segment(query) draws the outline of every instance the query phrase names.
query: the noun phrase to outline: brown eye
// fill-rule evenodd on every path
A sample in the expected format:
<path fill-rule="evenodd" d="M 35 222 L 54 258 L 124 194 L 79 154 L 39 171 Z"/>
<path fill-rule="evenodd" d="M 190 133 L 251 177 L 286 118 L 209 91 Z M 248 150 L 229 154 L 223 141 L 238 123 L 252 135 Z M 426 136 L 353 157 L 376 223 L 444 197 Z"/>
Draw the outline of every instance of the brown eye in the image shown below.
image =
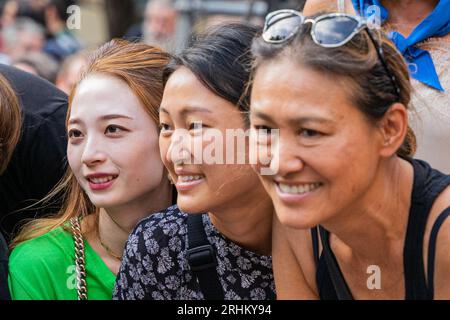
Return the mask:
<path fill-rule="evenodd" d="M 74 129 L 70 130 L 69 129 L 68 135 L 69 139 L 81 138 L 82 134 L 81 131 Z"/>
<path fill-rule="evenodd" d="M 169 125 L 164 123 L 160 123 L 160 126 L 159 124 L 160 131 L 167 131 L 171 130 L 171 129 Z"/>
<path fill-rule="evenodd" d="M 122 132 L 120 131 L 124 131 L 124 129 L 118 126 L 114 125 L 110 125 L 106 128 L 105 133 L 116 134 Z"/>
<path fill-rule="evenodd" d="M 189 130 L 200 130 L 204 127 L 203 126 L 202 122 L 194 122 L 189 125 Z"/>
<path fill-rule="evenodd" d="M 308 138 L 317 137 L 321 135 L 321 133 L 315 130 L 307 129 L 302 129 L 300 132 L 300 136 L 306 137 Z"/>

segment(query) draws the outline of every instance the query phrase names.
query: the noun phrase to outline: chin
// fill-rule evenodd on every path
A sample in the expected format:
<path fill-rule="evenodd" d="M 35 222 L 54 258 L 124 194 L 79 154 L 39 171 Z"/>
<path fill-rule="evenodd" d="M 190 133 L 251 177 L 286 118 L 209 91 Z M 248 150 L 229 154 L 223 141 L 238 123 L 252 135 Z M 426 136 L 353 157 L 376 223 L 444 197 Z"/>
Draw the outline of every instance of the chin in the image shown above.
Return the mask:
<path fill-rule="evenodd" d="M 283 208 L 275 209 L 278 219 L 283 226 L 295 229 L 300 229 L 304 230 L 313 228 L 319 224 L 315 219 L 313 219 L 311 215 L 305 212 L 303 214 L 297 210 Z"/>
<path fill-rule="evenodd" d="M 193 199 L 183 199 L 183 197 L 179 195 L 178 194 L 177 204 L 178 208 L 182 211 L 186 213 L 203 213 L 207 211 L 207 210 L 204 205 L 204 201 Z"/>
<path fill-rule="evenodd" d="M 93 203 L 95 207 L 100 208 L 105 208 L 103 209 L 110 208 L 119 206 L 124 202 L 114 199 L 109 199 L 94 197 L 90 198 L 91 202 Z"/>

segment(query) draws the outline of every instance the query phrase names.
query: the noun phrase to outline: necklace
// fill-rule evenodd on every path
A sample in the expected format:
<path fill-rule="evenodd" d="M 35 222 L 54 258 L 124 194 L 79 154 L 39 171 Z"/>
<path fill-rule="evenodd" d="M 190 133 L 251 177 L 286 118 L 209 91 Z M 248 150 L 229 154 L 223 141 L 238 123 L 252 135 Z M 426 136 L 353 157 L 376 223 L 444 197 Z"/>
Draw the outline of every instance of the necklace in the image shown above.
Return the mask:
<path fill-rule="evenodd" d="M 99 224 L 99 214 L 97 214 L 96 221 L 96 233 L 98 238 L 101 245 L 109 255 L 120 262 L 121 262 L 122 258 L 122 255 L 118 255 L 116 254 L 105 244 L 103 242 L 100 235 Z M 113 219 L 114 223 L 116 222 Z M 117 226 L 117 223 L 116 224 Z"/>
<path fill-rule="evenodd" d="M 120 256 L 114 253 L 107 245 L 103 243 L 100 237 L 100 235 L 98 232 L 98 238 L 102 247 L 108 252 L 108 254 L 120 262 L 122 260 L 122 256 Z"/>

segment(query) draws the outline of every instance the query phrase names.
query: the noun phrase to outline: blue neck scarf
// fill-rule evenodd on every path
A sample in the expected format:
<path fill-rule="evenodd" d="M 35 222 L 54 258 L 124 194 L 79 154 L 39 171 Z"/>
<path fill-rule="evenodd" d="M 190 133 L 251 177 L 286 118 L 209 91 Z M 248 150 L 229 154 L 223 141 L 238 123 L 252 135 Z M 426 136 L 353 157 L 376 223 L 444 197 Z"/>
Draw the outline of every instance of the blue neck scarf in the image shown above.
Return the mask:
<path fill-rule="evenodd" d="M 433 11 L 417 26 L 407 38 L 403 37 L 399 32 L 391 32 L 389 36 L 410 66 L 411 76 L 417 80 L 431 87 L 440 91 L 445 91 L 440 82 L 430 54 L 425 50 L 413 46 L 429 37 L 441 37 L 450 33 L 450 0 L 440 0 Z M 361 16 L 368 17 L 374 13 L 369 7 L 375 5 L 380 8 L 381 22 L 384 22 L 388 17 L 388 13 L 387 8 L 383 7 L 380 0 L 352 0 L 356 12 Z"/>

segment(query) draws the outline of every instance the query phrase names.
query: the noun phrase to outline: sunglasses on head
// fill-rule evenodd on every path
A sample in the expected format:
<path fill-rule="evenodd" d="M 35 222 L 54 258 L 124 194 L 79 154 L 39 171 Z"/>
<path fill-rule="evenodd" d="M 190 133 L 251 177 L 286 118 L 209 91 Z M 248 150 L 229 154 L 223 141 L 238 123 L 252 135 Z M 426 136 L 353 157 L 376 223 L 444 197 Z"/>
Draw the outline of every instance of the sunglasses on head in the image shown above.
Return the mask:
<path fill-rule="evenodd" d="M 344 45 L 349 42 L 352 38 L 362 30 L 366 30 L 368 35 L 376 50 L 378 57 L 391 81 L 396 93 L 398 100 L 400 99 L 400 90 L 397 84 L 395 76 L 389 70 L 381 45 L 377 43 L 368 26 L 366 20 L 358 16 L 342 13 L 332 13 L 321 15 L 315 18 L 306 18 L 298 11 L 287 9 L 273 11 L 266 16 L 262 37 L 265 42 L 273 44 L 281 44 L 287 42 L 295 36 L 303 24 L 312 23 L 311 32 L 311 36 L 313 40 L 317 45 L 328 48 L 336 48 Z"/>

